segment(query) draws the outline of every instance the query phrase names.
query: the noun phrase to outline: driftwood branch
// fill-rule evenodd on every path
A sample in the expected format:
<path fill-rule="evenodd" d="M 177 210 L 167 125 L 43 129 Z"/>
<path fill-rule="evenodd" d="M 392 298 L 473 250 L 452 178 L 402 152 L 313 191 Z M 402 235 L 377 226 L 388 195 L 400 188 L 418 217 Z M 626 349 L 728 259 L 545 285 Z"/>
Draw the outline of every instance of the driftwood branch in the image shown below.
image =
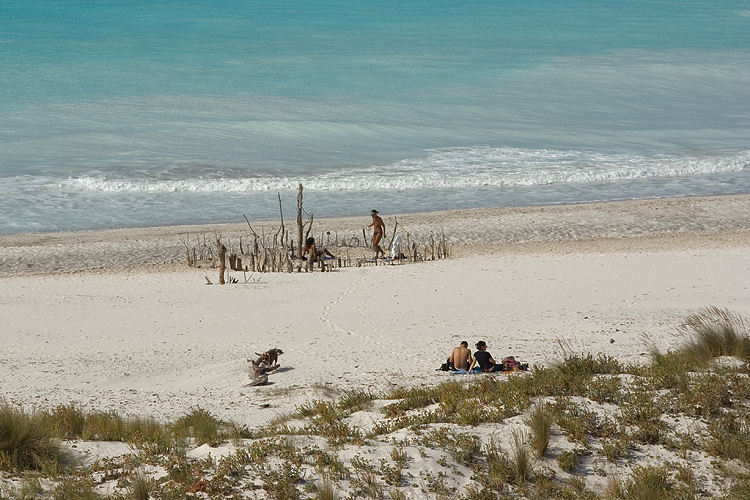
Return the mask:
<path fill-rule="evenodd" d="M 307 229 L 305 233 L 304 240 L 306 241 L 309 236 L 310 232 L 311 231 L 314 219 L 314 214 L 312 213 L 311 212 L 308 222 L 305 224 L 308 225 Z"/>
<path fill-rule="evenodd" d="M 245 219 L 252 234 L 257 237 L 258 236 L 256 232 L 255 232 L 250 224 L 250 223 L 247 217 L 246 217 L 244 213 L 243 216 Z"/>
<path fill-rule="evenodd" d="M 303 191 L 303 186 L 300 182 L 299 189 L 297 199 L 297 227 L 298 231 L 297 251 L 297 255 L 302 256 L 303 242 L 302 243 L 303 230 L 302 213 Z"/>
<path fill-rule="evenodd" d="M 279 204 L 281 227 L 281 229 L 283 234 L 284 228 L 284 221 L 282 207 L 282 203 L 280 195 L 280 193 L 277 193 Z"/>

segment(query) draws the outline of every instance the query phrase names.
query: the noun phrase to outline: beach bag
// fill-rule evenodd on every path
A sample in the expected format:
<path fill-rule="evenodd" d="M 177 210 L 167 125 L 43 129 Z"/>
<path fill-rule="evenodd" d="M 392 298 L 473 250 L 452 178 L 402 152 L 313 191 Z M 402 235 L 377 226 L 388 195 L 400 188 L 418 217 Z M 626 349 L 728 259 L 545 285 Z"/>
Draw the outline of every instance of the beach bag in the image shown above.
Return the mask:
<path fill-rule="evenodd" d="M 521 368 L 521 363 L 515 360 L 514 356 L 511 356 L 504 358 L 502 362 L 503 362 L 504 368 L 507 371 L 511 371 L 515 368 Z"/>
<path fill-rule="evenodd" d="M 449 371 L 450 369 L 450 364 L 447 362 L 442 364 L 438 371 Z"/>

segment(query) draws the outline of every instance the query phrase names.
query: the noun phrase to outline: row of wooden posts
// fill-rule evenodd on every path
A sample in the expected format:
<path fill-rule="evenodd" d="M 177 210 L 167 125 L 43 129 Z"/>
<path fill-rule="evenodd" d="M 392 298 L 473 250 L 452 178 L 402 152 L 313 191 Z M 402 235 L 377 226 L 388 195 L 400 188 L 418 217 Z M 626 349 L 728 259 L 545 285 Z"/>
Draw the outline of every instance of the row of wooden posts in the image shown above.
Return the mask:
<path fill-rule="evenodd" d="M 192 267 L 210 266 L 219 268 L 219 283 L 224 285 L 227 266 L 230 271 L 242 272 L 247 283 L 247 273 L 290 272 L 312 271 L 315 265 L 322 271 L 339 268 L 389 264 L 394 265 L 447 258 L 450 254 L 450 246 L 443 232 L 437 238 L 432 234 L 425 240 L 419 241 L 402 228 L 401 232 L 406 235 L 406 241 L 399 250 L 399 258 L 391 260 L 370 259 L 364 254 L 372 251 L 364 227 L 361 241 L 358 235 L 341 239 L 337 233 L 323 232 L 316 239 L 317 246 L 326 248 L 336 256 L 330 260 L 320 259 L 316 262 L 301 259 L 304 241 L 311 235 L 314 218 L 312 214 L 306 222 L 302 222 L 302 184 L 299 185 L 297 223 L 297 239 L 291 239 L 289 229 L 285 227 L 282 212 L 280 227 L 268 233 L 263 226 L 259 235 L 245 216 L 250 233 L 232 242 L 230 238 L 225 238 L 216 230 L 213 234 L 205 232 L 183 233 L 178 236 L 185 248 L 187 264 Z M 388 248 L 398 228 L 397 219 Z M 279 208 L 281 213 L 281 199 L 279 195 Z"/>

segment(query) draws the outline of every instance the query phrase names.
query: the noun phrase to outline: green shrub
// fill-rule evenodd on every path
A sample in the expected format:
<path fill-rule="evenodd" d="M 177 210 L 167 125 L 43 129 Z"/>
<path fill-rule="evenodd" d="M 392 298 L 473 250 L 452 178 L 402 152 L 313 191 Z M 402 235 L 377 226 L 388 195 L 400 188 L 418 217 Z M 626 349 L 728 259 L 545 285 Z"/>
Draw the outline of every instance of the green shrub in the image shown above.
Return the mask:
<path fill-rule="evenodd" d="M 738 459 L 744 462 L 750 461 L 750 417 L 746 414 L 741 416 L 729 414 L 709 422 L 707 428 L 709 436 L 705 444 L 708 452 L 714 455 L 727 459 Z"/>
<path fill-rule="evenodd" d="M 627 437 L 622 435 L 614 438 L 609 438 L 601 440 L 602 452 L 607 459 L 607 460 L 614 463 L 618 458 L 627 457 L 630 453 L 631 447 L 634 443 L 628 441 Z"/>
<path fill-rule="evenodd" d="M 563 471 L 568 472 L 575 468 L 577 464 L 578 456 L 576 452 L 572 450 L 568 451 L 564 451 L 559 454 L 557 458 L 558 465 Z"/>
<path fill-rule="evenodd" d="M 615 375 L 625 372 L 625 368 L 617 359 L 602 353 L 597 354 L 595 357 L 592 353 L 581 354 L 577 354 L 565 352 L 563 358 L 551 364 L 551 368 L 562 374 L 573 376 L 590 376 L 598 374 L 604 374 Z"/>
<path fill-rule="evenodd" d="M 351 412 L 359 411 L 371 408 L 373 405 L 373 401 L 376 397 L 371 392 L 363 390 L 353 390 L 346 393 L 338 399 L 337 403 L 338 409 Z"/>
<path fill-rule="evenodd" d="M 589 398 L 600 403 L 606 403 L 617 404 L 621 403 L 623 399 L 622 389 L 622 383 L 619 377 L 615 375 L 611 376 L 601 375 L 590 380 L 587 387 L 587 394 Z"/>

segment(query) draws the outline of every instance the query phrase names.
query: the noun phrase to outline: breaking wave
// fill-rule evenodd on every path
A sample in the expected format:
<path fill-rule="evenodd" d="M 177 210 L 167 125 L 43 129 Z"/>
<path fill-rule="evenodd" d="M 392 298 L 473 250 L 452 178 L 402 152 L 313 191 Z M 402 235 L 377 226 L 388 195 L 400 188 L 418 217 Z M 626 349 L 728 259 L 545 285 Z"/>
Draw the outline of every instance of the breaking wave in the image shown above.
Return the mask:
<path fill-rule="evenodd" d="M 606 154 L 583 151 L 535 150 L 511 148 L 476 147 L 472 148 L 450 148 L 427 151 L 424 157 L 403 160 L 391 164 L 344 168 L 315 174 L 313 170 L 292 175 L 266 174 L 241 169 L 202 171 L 198 176 L 194 171 L 178 168 L 168 169 L 155 176 L 138 178 L 118 178 L 117 174 L 86 175 L 64 181 L 67 187 L 109 192 L 234 192 L 277 191 L 295 189 L 301 182 L 307 190 L 328 191 L 356 191 L 459 188 L 548 185 L 578 183 L 592 183 L 660 177 L 692 176 L 705 174 L 739 172 L 750 166 L 750 151 L 727 154 L 708 154 L 640 156 L 629 154 Z"/>

